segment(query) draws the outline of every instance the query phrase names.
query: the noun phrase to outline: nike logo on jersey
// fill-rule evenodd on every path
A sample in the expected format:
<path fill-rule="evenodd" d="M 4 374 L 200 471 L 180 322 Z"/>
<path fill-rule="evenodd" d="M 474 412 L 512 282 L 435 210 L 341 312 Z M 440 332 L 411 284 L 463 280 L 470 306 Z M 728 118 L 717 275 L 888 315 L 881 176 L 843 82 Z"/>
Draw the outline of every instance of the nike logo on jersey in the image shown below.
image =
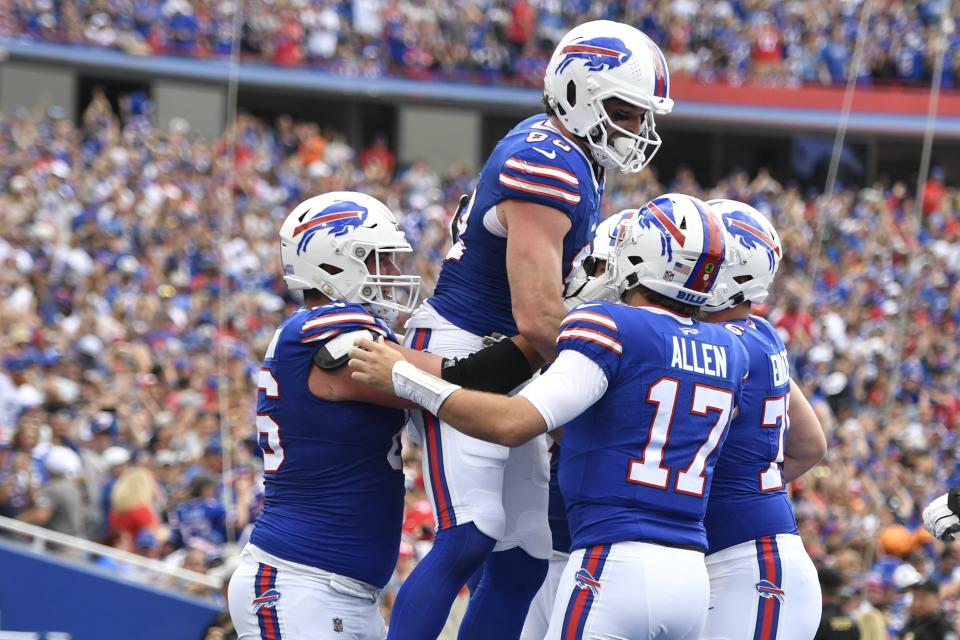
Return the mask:
<path fill-rule="evenodd" d="M 536 147 L 533 147 L 533 149 L 546 157 L 551 160 L 556 158 L 556 151 L 554 150 L 546 151 Z"/>

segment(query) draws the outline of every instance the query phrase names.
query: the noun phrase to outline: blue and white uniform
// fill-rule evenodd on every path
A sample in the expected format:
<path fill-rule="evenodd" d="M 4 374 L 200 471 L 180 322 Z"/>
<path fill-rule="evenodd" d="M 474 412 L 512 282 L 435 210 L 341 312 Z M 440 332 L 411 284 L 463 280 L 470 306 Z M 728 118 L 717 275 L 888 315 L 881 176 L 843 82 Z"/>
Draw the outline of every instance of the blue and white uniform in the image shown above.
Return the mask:
<path fill-rule="evenodd" d="M 378 591 L 388 582 L 397 561 L 402 521 L 404 487 L 399 436 L 404 424 L 404 411 L 360 402 L 331 402 L 315 396 L 307 386 L 314 355 L 321 346 L 341 333 L 366 330 L 397 342 L 389 327 L 358 304 L 333 303 L 294 312 L 280 327 L 269 346 L 259 377 L 257 426 L 264 462 L 265 504 L 229 588 L 230 611 L 241 638 L 273 639 L 318 637 L 383 638 L 387 632 L 377 604 Z"/>
<path fill-rule="evenodd" d="M 496 208 L 501 201 L 516 200 L 535 203 L 560 211 L 570 219 L 571 227 L 563 240 L 562 275 L 564 283 L 588 251 L 598 222 L 603 183 L 597 176 L 592 164 L 576 144 L 558 132 L 543 114 L 522 121 L 500 141 L 482 170 L 468 206 L 458 221 L 458 240 L 447 255 L 430 304 L 442 317 L 458 327 L 479 336 L 497 332 L 507 335 L 517 335 L 517 328 L 513 317 L 506 263 L 507 230 L 498 222 Z"/>
<path fill-rule="evenodd" d="M 567 396 L 579 396 L 575 409 L 581 413 L 565 424 L 559 480 L 569 519 L 573 551 L 560 583 L 547 638 L 615 637 L 634 638 L 697 638 L 706 614 L 709 586 L 702 556 L 708 545 L 703 523 L 717 453 L 724 443 L 749 365 L 747 355 L 736 336 L 721 327 L 698 322 L 656 306 L 630 307 L 602 301 L 577 306 L 564 320 L 558 340 L 559 357 L 549 371 L 521 392 L 544 416 L 549 427 L 558 425 L 551 416 L 557 411 L 541 398 L 563 394 L 556 404 L 568 404 Z"/>
<path fill-rule="evenodd" d="M 443 265 L 434 295 L 415 312 L 407 324 L 406 346 L 449 357 L 465 356 L 482 348 L 481 338 L 493 332 L 514 336 L 518 331 L 513 317 L 506 263 L 507 231 L 497 218 L 497 205 L 508 200 L 531 202 L 556 209 L 569 218 L 572 224 L 563 241 L 563 278 L 565 282 L 588 251 L 598 220 L 603 181 L 579 147 L 553 127 L 546 116 L 538 115 L 521 122 L 502 139 L 485 164 L 469 204 L 457 223 L 458 237 Z M 497 541 L 496 551 L 519 547 L 534 558 L 547 559 L 551 554 L 551 539 L 546 517 L 548 472 L 545 439 L 538 439 L 513 449 L 467 437 L 431 415 L 421 412 L 414 415 L 415 436 L 424 446 L 424 479 L 440 530 L 471 522 L 484 534 Z"/>
<path fill-rule="evenodd" d="M 705 521 L 709 550 L 706 561 L 711 583 L 711 604 L 703 639 L 810 640 L 816 633 L 820 619 L 821 597 L 816 569 L 803 547 L 782 474 L 785 441 L 789 427 L 790 368 L 784 343 L 774 328 L 760 317 L 722 323 L 727 330 L 739 336 L 750 355 L 750 376 L 744 387 L 742 404 L 717 463 Z"/>

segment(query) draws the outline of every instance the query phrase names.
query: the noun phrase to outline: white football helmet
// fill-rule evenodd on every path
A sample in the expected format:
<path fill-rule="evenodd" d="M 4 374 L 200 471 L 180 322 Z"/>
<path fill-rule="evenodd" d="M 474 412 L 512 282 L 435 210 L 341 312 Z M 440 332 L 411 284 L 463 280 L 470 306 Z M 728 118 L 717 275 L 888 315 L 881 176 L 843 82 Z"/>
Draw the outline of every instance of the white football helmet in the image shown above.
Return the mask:
<path fill-rule="evenodd" d="M 303 201 L 287 217 L 280 228 L 281 254 L 285 282 L 291 290 L 316 289 L 332 300 L 365 305 L 371 312 L 389 322 L 393 322 L 399 313 L 412 311 L 419 296 L 420 277 L 398 274 L 396 254 L 412 251 L 392 212 L 377 199 L 358 192 L 331 192 Z"/>
<path fill-rule="evenodd" d="M 681 194 L 666 194 L 652 200 L 638 210 L 626 213 L 615 232 L 616 236 L 612 255 L 607 265 L 608 285 L 615 288 L 620 296 L 639 284 L 674 300 L 699 307 L 707 303 L 727 253 L 726 241 L 719 218 L 699 199 Z"/>
<path fill-rule="evenodd" d="M 605 168 L 637 173 L 650 162 L 662 142 L 655 130 L 654 114 L 661 115 L 670 113 L 674 103 L 669 97 L 669 74 L 664 56 L 655 43 L 642 32 L 631 26 L 613 21 L 600 20 L 585 23 L 570 30 L 559 43 L 546 69 L 544 87 L 547 102 L 567 129 L 575 135 L 585 139 L 596 162 Z M 613 124 L 602 103 L 609 98 L 618 98 L 644 110 L 640 131 L 633 133 Z"/>
<path fill-rule="evenodd" d="M 724 264 L 717 281 L 712 298 L 704 308 L 708 311 L 717 311 L 731 307 L 746 301 L 761 303 L 766 299 L 782 258 L 782 245 L 776 230 L 767 218 L 752 206 L 734 200 L 716 199 L 707 203 L 721 219 L 731 251 L 731 259 Z"/>
<path fill-rule="evenodd" d="M 566 288 L 565 304 L 571 309 L 580 304 L 592 300 L 616 301 L 618 297 L 617 292 L 609 286 L 608 282 L 602 273 L 596 273 L 600 266 L 606 267 L 615 239 L 614 232 L 625 215 L 635 211 L 626 209 L 605 219 L 597 226 L 591 247 L 591 252 L 581 263 L 572 276 Z"/>

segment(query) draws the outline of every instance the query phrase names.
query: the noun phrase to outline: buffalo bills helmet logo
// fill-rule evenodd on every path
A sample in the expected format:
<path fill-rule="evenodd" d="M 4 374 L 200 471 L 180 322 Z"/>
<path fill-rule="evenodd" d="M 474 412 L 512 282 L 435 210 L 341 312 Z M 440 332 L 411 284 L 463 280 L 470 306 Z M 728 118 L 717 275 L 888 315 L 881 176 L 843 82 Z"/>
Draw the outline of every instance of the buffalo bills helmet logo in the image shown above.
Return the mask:
<path fill-rule="evenodd" d="M 326 207 L 310 217 L 304 216 L 303 222 L 295 228 L 293 234 L 294 239 L 302 234 L 298 242 L 297 251 L 298 255 L 302 253 L 311 239 L 318 231 L 323 230 L 330 235 L 339 237 L 345 235 L 350 231 L 360 227 L 366 220 L 368 213 L 367 208 L 351 201 L 340 201 Z"/>
<path fill-rule="evenodd" d="M 640 210 L 644 212 L 638 222 L 644 228 L 656 227 L 660 231 L 661 239 L 661 254 L 671 261 L 673 260 L 673 243 L 675 242 L 682 248 L 686 242 L 686 235 L 683 228 L 685 220 L 680 222 L 679 227 L 676 221 L 672 202 L 667 198 L 659 198 L 648 203 Z"/>
<path fill-rule="evenodd" d="M 555 73 L 562 73 L 574 60 L 583 60 L 588 71 L 598 72 L 619 67 L 631 58 L 632 52 L 621 39 L 610 37 L 598 37 L 575 42 L 564 46 L 560 53 L 564 56 Z"/>
<path fill-rule="evenodd" d="M 253 599 L 253 609 L 256 614 L 261 608 L 274 608 L 282 595 L 275 589 L 270 589 Z"/>
<path fill-rule="evenodd" d="M 768 580 L 760 580 L 755 586 L 757 591 L 761 598 L 768 599 L 774 598 L 775 599 L 782 603 L 784 599 L 785 594 L 784 590 L 778 587 Z"/>
<path fill-rule="evenodd" d="M 780 248 L 771 236 L 758 226 L 751 216 L 738 211 L 723 214 L 723 222 L 729 234 L 738 239 L 739 244 L 749 249 L 761 249 L 766 251 L 768 258 L 769 268 L 772 274 L 775 267 L 776 256 L 780 256 Z"/>
<path fill-rule="evenodd" d="M 600 581 L 592 576 L 590 572 L 583 568 L 580 568 L 575 575 L 575 581 L 578 588 L 583 589 L 588 589 L 595 597 L 597 594 L 601 585 Z"/>

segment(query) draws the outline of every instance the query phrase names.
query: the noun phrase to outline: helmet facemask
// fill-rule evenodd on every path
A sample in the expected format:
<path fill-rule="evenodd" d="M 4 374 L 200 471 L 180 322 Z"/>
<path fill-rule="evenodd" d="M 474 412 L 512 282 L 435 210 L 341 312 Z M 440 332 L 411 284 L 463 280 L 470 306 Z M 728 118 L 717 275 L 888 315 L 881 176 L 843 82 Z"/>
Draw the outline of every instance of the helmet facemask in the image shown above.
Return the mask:
<path fill-rule="evenodd" d="M 400 313 L 408 313 L 412 312 L 419 298 L 421 280 L 419 276 L 403 275 L 399 267 L 400 254 L 413 252 L 410 246 L 387 247 L 356 244 L 354 248 L 355 255 L 358 249 L 366 250 L 365 266 L 369 275 L 363 280 L 357 295 L 362 304 L 368 305 L 373 313 L 391 324 Z"/>
<path fill-rule="evenodd" d="M 619 93 L 612 93 L 592 99 L 589 104 L 596 118 L 584 137 L 596 162 L 608 170 L 616 169 L 625 173 L 636 173 L 646 167 L 655 155 L 661 144 L 661 140 L 655 129 L 654 115 L 652 111 Z M 643 110 L 638 131 L 634 133 L 614 123 L 607 111 L 604 102 L 611 98 L 616 98 Z"/>

